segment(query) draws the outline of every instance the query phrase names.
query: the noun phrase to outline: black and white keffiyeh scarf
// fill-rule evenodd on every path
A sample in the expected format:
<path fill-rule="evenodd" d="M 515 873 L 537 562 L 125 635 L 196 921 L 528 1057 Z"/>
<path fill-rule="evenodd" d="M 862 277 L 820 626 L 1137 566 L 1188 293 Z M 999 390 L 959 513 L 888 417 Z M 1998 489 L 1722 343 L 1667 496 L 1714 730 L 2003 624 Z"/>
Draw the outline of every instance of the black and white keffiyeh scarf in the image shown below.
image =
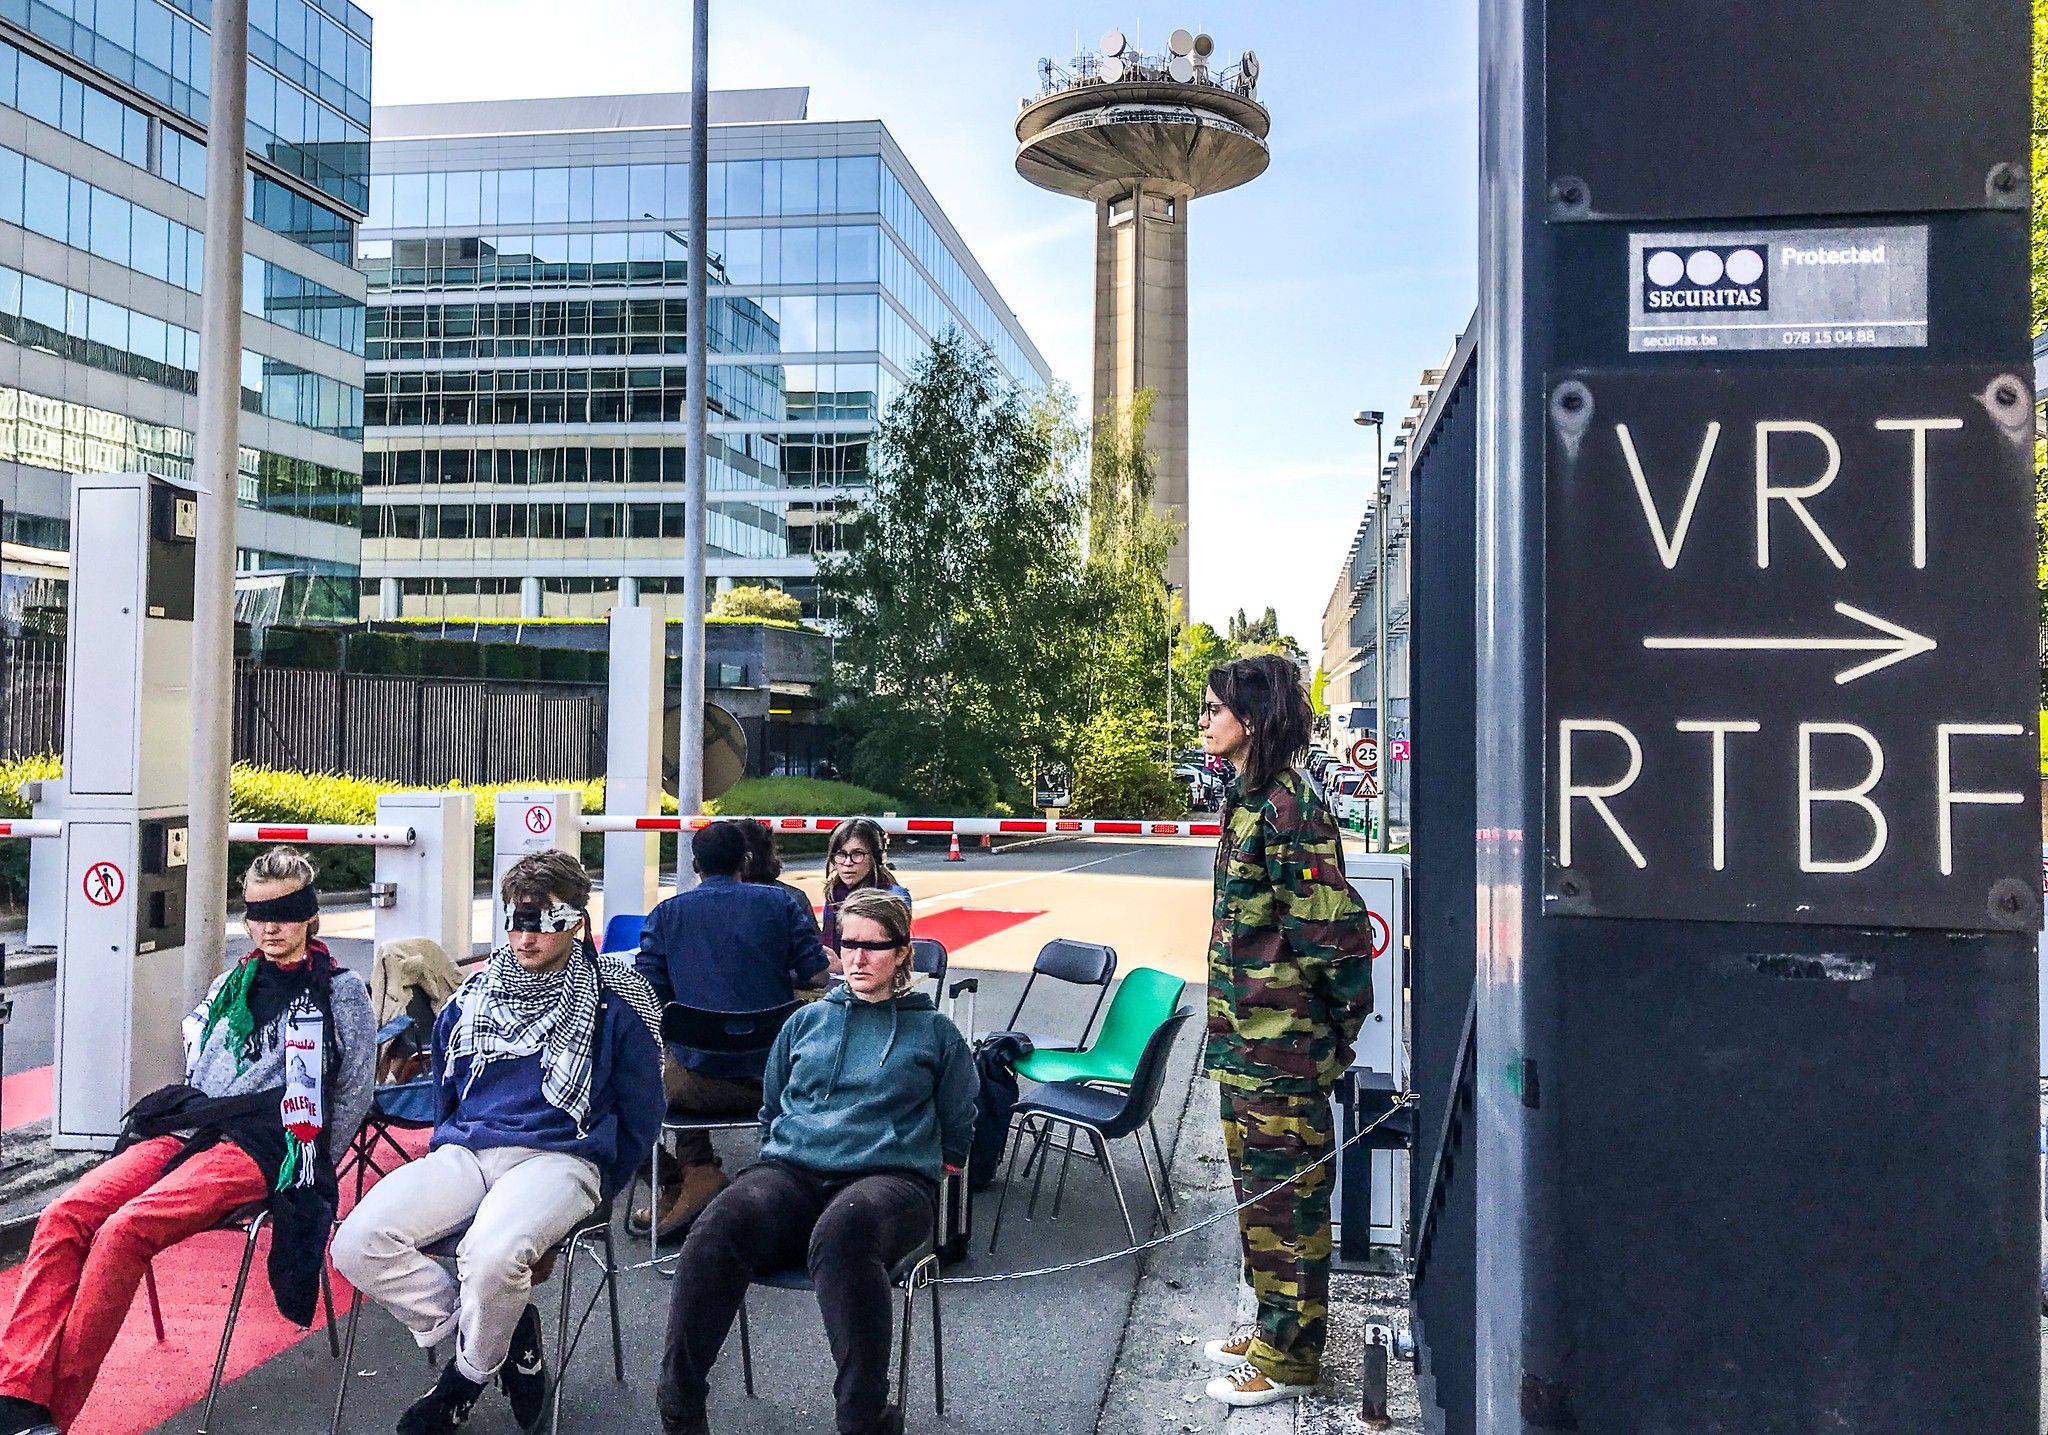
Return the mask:
<path fill-rule="evenodd" d="M 593 1051 L 602 990 L 609 990 L 629 1003 L 658 1043 L 662 1016 L 651 986 L 625 962 L 594 956 L 579 938 L 564 969 L 549 973 L 531 973 L 521 966 L 506 945 L 495 949 L 483 970 L 469 980 L 455 998 L 460 1012 L 450 1035 L 446 1058 L 449 1066 L 466 1059 L 471 1065 L 465 1087 L 492 1061 L 541 1055 L 543 1098 L 575 1120 L 579 1133 L 587 1130 L 590 1114 Z"/>

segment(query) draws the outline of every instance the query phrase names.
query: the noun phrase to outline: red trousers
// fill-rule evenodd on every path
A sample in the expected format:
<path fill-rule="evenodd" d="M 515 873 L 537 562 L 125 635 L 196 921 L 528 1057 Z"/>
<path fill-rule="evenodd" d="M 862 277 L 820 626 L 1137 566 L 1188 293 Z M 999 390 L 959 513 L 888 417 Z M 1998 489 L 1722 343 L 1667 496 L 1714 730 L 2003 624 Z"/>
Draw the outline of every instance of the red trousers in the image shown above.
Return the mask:
<path fill-rule="evenodd" d="M 165 1137 L 137 1144 L 87 1173 L 74 1188 L 52 1204 L 39 1220 L 18 1286 L 14 1309 L 0 1332 L 0 1393 L 47 1406 L 59 1428 L 69 1427 L 82 1408 L 98 1370 L 122 1326 L 149 1260 L 157 1253 L 211 1227 L 234 1210 L 268 1195 L 256 1163 L 238 1148 L 224 1141 L 166 1173 L 164 1168 L 183 1145 L 176 1137 Z"/>

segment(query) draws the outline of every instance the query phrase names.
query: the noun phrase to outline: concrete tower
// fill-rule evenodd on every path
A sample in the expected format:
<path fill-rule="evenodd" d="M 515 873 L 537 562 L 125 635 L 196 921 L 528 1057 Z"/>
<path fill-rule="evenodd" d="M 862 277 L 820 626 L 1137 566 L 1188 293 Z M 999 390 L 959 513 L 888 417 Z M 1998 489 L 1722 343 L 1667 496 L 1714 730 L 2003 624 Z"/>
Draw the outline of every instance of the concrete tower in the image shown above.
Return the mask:
<path fill-rule="evenodd" d="M 1042 59 L 1040 95 L 1025 101 L 1016 123 L 1018 173 L 1036 185 L 1093 201 L 1096 209 L 1095 330 L 1092 411 L 1100 419 L 1147 386 L 1157 391 L 1147 441 L 1158 457 L 1154 504 L 1184 528 L 1164 576 L 1185 593 L 1188 585 L 1187 232 L 1189 200 L 1243 184 L 1267 169 L 1269 114 L 1256 100 L 1258 62 L 1249 50 L 1233 68 L 1211 71 L 1211 38 L 1176 29 L 1164 55 L 1143 55 L 1117 30 L 1104 35 L 1100 54 L 1078 56 L 1068 69 Z"/>

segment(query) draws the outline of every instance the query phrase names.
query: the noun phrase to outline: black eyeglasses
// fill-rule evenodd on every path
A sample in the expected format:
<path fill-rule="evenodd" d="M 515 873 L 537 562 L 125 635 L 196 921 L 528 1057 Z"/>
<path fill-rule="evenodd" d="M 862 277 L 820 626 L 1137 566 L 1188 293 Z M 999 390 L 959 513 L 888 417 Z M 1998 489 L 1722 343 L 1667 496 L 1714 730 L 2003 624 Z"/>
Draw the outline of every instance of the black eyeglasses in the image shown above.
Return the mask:
<path fill-rule="evenodd" d="M 902 944 L 891 940 L 866 940 L 841 938 L 838 945 L 842 949 L 852 949 L 868 951 L 891 951 L 899 949 Z"/>
<path fill-rule="evenodd" d="M 1229 710 L 1226 704 L 1211 701 L 1203 703 L 1199 710 L 1201 716 L 1205 718 L 1212 718 Z"/>

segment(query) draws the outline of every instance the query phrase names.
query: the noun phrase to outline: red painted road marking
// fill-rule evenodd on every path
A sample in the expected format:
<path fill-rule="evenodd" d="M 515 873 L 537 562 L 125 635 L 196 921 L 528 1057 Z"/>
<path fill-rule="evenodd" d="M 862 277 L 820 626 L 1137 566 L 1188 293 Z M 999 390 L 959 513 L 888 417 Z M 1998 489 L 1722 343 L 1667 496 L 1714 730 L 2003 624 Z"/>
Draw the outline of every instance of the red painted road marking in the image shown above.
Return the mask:
<path fill-rule="evenodd" d="M 94 862 L 85 872 L 82 884 L 85 895 L 92 904 L 98 906 L 108 906 L 119 900 L 125 888 L 125 879 L 120 868 L 112 862 Z"/>
<path fill-rule="evenodd" d="M 167 1338 L 156 1342 L 145 1296 L 139 1287 L 127 1320 L 97 1377 L 95 1392 L 67 1435 L 143 1435 L 204 1400 L 239 1262 L 242 1238 L 238 1233 L 204 1233 L 162 1253 L 154 1262 Z M 278 1315 L 265 1278 L 268 1231 L 263 1234 L 235 1335 L 227 1375 L 232 1382 L 307 1338 L 320 1340 L 321 1380 L 337 1379 L 325 1349 L 324 1317 L 316 1313 L 315 1324 L 304 1332 Z M 11 1310 L 19 1266 L 0 1273 L 0 1310 Z M 344 1320 L 353 1291 L 338 1275 L 333 1287 L 338 1316 Z M 308 1411 L 332 1406 L 332 1383 L 308 1394 Z M 427 1132 L 398 1132 L 399 1140 L 416 1155 L 424 1152 Z M 352 1208 L 353 1177 L 342 1188 L 342 1211 Z M 365 1320 L 390 1320 L 380 1312 L 369 1312 Z"/>
<path fill-rule="evenodd" d="M 913 935 L 937 940 L 943 943 L 951 955 L 966 946 L 1043 915 L 1043 911 L 1010 911 L 974 908 L 955 908 L 916 918 L 913 923 Z"/>
<path fill-rule="evenodd" d="M 53 1109 L 53 1066 L 44 1066 L 7 1076 L 0 1083 L 0 1121 L 4 1121 L 6 1129 L 11 1130 L 46 1120 L 51 1116 Z"/>

